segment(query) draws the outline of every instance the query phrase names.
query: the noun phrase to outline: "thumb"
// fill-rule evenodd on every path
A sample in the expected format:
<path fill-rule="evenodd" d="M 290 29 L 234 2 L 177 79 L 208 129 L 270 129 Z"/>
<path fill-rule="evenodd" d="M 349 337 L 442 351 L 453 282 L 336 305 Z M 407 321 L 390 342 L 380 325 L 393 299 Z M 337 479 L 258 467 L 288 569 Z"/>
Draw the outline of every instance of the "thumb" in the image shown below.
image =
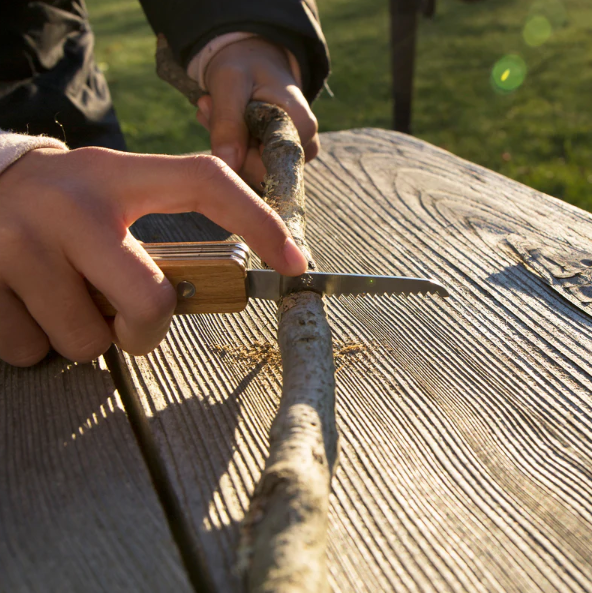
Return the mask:
<path fill-rule="evenodd" d="M 251 91 L 250 85 L 235 72 L 231 73 L 220 72 L 210 83 L 209 89 L 212 99 L 210 121 L 210 135 L 212 154 L 220 158 L 235 171 L 240 171 L 243 165 L 247 153 L 249 134 L 244 118 L 245 109 L 250 97 Z"/>

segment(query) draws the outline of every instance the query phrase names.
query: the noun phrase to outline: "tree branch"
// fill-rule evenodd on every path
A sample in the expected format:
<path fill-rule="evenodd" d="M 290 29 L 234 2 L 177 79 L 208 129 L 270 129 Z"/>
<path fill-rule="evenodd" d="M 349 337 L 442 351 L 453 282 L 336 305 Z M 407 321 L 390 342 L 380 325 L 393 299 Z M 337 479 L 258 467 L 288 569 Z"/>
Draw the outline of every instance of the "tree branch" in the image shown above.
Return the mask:
<path fill-rule="evenodd" d="M 335 382 L 331 335 L 321 295 L 308 291 L 289 294 L 278 303 L 278 335 L 283 367 L 283 387 L 279 410 L 271 429 L 269 457 L 243 524 L 238 566 L 246 573 L 248 591 L 255 593 L 322 593 L 328 590 L 326 570 L 326 543 L 330 484 L 337 457 L 338 441 L 335 419 Z M 245 118 L 251 134 L 264 144 L 262 158 L 267 170 L 265 181 L 265 199 L 281 216 L 308 261 L 309 269 L 317 268 L 305 239 L 304 155 L 297 131 L 288 115 L 277 106 L 252 101 L 246 108 Z M 194 105 L 201 92 L 174 61 L 172 53 L 165 51 L 166 40 L 160 40 L 157 55 L 157 71 L 159 76 L 180 90 Z"/>
<path fill-rule="evenodd" d="M 244 523 L 239 556 L 242 566 L 248 568 L 248 590 L 255 592 L 322 592 L 328 589 L 326 573 L 326 537 L 330 483 L 337 456 L 338 438 L 335 421 L 335 385 L 331 335 L 321 295 L 306 291 L 291 294 L 280 301 L 278 308 L 279 325 L 278 335 L 283 367 L 283 386 L 280 407 L 271 429 L 270 452 L 265 469 L 253 496 L 249 513 Z M 261 140 L 265 146 L 262 156 L 267 172 L 265 183 L 265 199 L 277 210 L 307 258 L 310 270 L 317 268 L 305 240 L 304 178 L 303 174 L 304 156 L 297 132 L 288 115 L 280 108 L 259 103 L 250 103 L 245 117 L 251 134 Z"/>

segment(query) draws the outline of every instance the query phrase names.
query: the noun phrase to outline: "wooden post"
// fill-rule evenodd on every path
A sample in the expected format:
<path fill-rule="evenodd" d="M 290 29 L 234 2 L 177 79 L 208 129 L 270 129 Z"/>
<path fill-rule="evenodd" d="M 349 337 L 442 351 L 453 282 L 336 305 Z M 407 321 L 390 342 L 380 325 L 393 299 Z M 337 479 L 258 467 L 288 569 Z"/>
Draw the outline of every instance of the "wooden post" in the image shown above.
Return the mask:
<path fill-rule="evenodd" d="M 391 24 L 390 28 L 391 42 L 391 55 L 393 102 L 393 130 L 411 134 L 411 123 L 414 67 L 418 13 L 418 5 L 417 0 L 390 0 L 390 10 Z"/>
<path fill-rule="evenodd" d="M 414 70 L 418 17 L 418 13 L 427 18 L 432 18 L 435 12 L 436 0 L 390 0 L 391 26 L 390 25 L 393 99 L 393 130 L 411 134 L 412 105 L 413 91 Z"/>

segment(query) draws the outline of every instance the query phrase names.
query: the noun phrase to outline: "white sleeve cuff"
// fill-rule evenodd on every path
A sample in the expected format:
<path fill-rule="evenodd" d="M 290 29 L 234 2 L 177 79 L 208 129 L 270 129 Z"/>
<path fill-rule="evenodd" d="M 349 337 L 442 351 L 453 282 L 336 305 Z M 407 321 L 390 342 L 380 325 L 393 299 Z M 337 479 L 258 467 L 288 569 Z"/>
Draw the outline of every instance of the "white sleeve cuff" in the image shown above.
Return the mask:
<path fill-rule="evenodd" d="M 41 148 L 53 148 L 65 150 L 69 148 L 62 142 L 56 139 L 45 136 L 31 136 L 13 133 L 0 130 L 0 174 L 7 168 L 25 154 L 34 149 Z"/>
<path fill-rule="evenodd" d="M 207 92 L 207 87 L 205 81 L 205 75 L 208 65 L 217 53 L 229 45 L 240 41 L 259 36 L 253 33 L 241 32 L 233 32 L 221 35 L 213 39 L 192 58 L 187 68 L 187 73 L 189 77 L 198 82 L 201 89 Z M 302 87 L 300 68 L 297 60 L 293 54 L 285 48 L 283 48 L 288 58 L 291 71 L 294 78 L 298 86 Z"/>

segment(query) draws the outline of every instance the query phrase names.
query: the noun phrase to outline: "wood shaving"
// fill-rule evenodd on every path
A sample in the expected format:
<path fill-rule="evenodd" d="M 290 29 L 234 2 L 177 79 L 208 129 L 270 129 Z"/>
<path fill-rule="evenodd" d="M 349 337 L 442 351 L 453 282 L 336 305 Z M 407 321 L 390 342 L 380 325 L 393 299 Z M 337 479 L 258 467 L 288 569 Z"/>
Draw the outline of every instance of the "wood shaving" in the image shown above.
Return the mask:
<path fill-rule="evenodd" d="M 253 366 L 262 365 L 276 366 L 279 367 L 281 363 L 281 356 L 278 347 L 276 343 L 261 341 L 256 341 L 248 345 L 211 345 L 210 350 L 214 351 L 222 358 L 229 356 L 235 361 L 248 362 Z"/>
<path fill-rule="evenodd" d="M 246 362 L 251 366 L 262 366 L 277 369 L 281 369 L 281 356 L 277 343 L 258 340 L 248 345 L 223 345 L 215 344 L 208 347 L 222 358 L 229 356 L 234 361 Z M 333 347 L 334 361 L 337 373 L 357 363 L 363 364 L 368 370 L 372 370 L 373 360 L 376 356 L 376 350 L 392 351 L 391 347 L 375 342 L 364 342 L 349 340 L 344 342 L 336 342 Z"/>
<path fill-rule="evenodd" d="M 374 359 L 378 356 L 377 351 L 382 350 L 391 350 L 391 346 L 386 346 L 375 341 L 367 342 L 358 342 L 353 340 L 334 345 L 334 359 L 337 373 L 346 368 L 356 363 L 364 365 L 367 371 L 373 372 L 374 367 Z"/>

